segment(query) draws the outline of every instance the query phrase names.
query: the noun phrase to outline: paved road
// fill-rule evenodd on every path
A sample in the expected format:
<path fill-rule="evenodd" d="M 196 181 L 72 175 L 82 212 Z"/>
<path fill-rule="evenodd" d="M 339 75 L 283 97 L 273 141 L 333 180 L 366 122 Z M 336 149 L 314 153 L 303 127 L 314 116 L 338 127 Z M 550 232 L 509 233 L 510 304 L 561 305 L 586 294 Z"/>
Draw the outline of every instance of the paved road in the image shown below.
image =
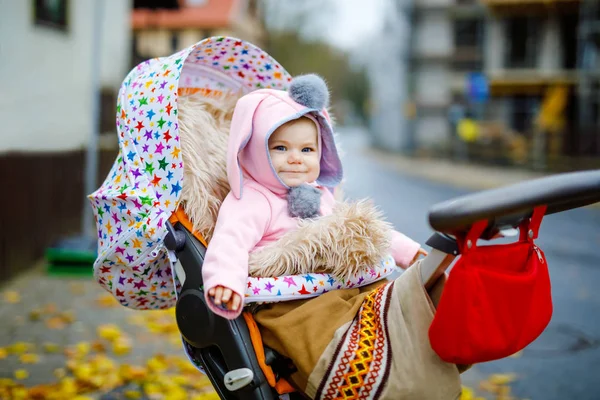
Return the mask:
<path fill-rule="evenodd" d="M 585 400 L 600 399 L 600 291 L 598 287 L 600 281 L 600 209 L 578 209 L 546 217 L 542 225 L 538 243 L 545 252 L 548 260 L 553 288 L 554 314 L 548 329 L 518 357 L 478 365 L 463 376 L 465 384 L 473 383 L 492 373 L 515 372 L 520 378 L 512 384 L 514 396 L 536 400 L 571 399 Z M 356 131 L 341 131 L 340 140 L 345 150 L 344 161 L 347 182 L 345 187 L 347 195 L 354 198 L 371 197 L 385 211 L 388 218 L 398 229 L 423 244 L 432 232 L 427 223 L 427 210 L 436 203 L 468 192 L 452 186 L 421 180 L 410 172 L 403 172 L 380 161 L 364 151 L 367 139 Z M 456 177 L 449 177 L 448 182 L 456 181 Z"/>

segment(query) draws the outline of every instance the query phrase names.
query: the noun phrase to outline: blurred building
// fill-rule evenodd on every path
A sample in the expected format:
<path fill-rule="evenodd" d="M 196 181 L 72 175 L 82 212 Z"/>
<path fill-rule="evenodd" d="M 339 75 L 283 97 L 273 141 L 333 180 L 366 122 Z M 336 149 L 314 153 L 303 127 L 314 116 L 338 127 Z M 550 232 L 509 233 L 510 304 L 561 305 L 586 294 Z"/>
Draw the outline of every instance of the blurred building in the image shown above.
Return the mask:
<path fill-rule="evenodd" d="M 461 0 L 415 0 L 412 13 L 413 32 L 412 39 L 411 70 L 411 91 L 416 110 L 416 120 L 414 126 L 415 143 L 417 148 L 442 149 L 449 145 L 452 133 L 448 117 L 448 111 L 452 103 L 462 96 L 466 87 L 466 73 L 470 71 L 481 71 L 483 64 L 483 9 L 477 1 Z"/>
<path fill-rule="evenodd" d="M 561 138 L 553 137 L 553 153 L 577 154 L 577 143 L 581 134 L 577 111 L 582 102 L 578 92 L 580 45 L 579 40 L 580 10 L 583 1 L 577 0 L 548 1 L 524 0 L 516 3 L 502 0 L 486 0 L 484 3 L 487 8 L 485 54 L 485 72 L 489 80 L 491 99 L 486 108 L 487 113 L 486 118 L 503 122 L 505 129 L 510 129 L 529 139 L 531 154 L 535 135 L 540 134 L 539 139 L 546 139 L 548 135 L 537 131 L 536 122 L 543 107 L 547 95 L 551 89 L 560 89 L 563 106 L 553 111 L 561 120 L 564 125 L 560 132 Z"/>
<path fill-rule="evenodd" d="M 47 1 L 0 1 L 0 118 L 2 125 L 0 132 L 0 183 L 3 194 L 0 198 L 0 225 L 3 231 L 0 237 L 0 279 L 15 271 L 28 267 L 51 241 L 65 234 L 77 232 L 85 200 L 83 191 L 84 151 L 94 130 L 92 99 L 96 89 L 92 84 L 93 54 L 99 53 L 101 64 L 96 66 L 100 86 L 116 92 L 129 68 L 130 17 L 131 3 L 123 0 L 63 0 Z M 95 20 L 101 20 L 101 35 L 99 48 L 92 45 Z M 112 123 L 114 128 L 114 105 L 112 105 Z M 98 2 L 102 8 L 102 14 L 97 13 Z"/>
<path fill-rule="evenodd" d="M 414 0 L 412 9 L 411 96 L 417 109 L 413 130 L 417 148 L 437 152 L 448 151 L 455 138 L 451 114 L 470 115 L 483 122 L 481 133 L 489 135 L 487 148 L 514 150 L 516 142 L 523 148 L 521 152 L 534 158 L 536 153 L 542 158 L 568 156 L 600 156 L 600 91 L 599 87 L 600 55 L 598 48 L 600 33 L 600 5 L 598 0 Z M 487 81 L 489 94 L 481 104 L 472 101 L 468 94 L 468 77 L 472 72 L 482 73 Z M 511 142 L 498 145 L 497 140 Z"/>
<path fill-rule="evenodd" d="M 241 38 L 261 46 L 265 38 L 265 31 L 261 15 L 260 1 L 253 0 L 135 0 L 131 23 L 133 31 L 132 59 L 134 64 L 152 57 L 165 56 L 187 47 L 206 37 L 218 35 L 227 35 Z"/>
<path fill-rule="evenodd" d="M 390 151 L 409 152 L 413 145 L 407 106 L 409 100 L 408 93 L 409 86 L 408 73 L 410 50 L 410 38 L 411 30 L 409 14 L 410 8 L 410 1 L 399 1 L 387 3 L 388 8 L 384 14 L 383 29 L 378 39 L 369 43 L 370 54 L 366 70 L 369 79 L 370 97 L 368 107 L 369 121 L 369 128 L 372 135 L 372 144 L 376 147 Z"/>

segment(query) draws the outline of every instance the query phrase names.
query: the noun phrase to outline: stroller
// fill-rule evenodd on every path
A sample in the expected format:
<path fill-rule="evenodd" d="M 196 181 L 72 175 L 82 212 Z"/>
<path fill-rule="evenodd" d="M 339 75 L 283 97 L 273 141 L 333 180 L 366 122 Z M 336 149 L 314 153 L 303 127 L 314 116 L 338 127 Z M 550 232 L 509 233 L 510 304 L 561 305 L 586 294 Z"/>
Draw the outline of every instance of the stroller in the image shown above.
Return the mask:
<path fill-rule="evenodd" d="M 190 360 L 209 377 L 219 396 L 224 399 L 255 399 L 304 398 L 285 379 L 293 369 L 290 361 L 263 345 L 256 325 L 249 312 L 233 321 L 215 316 L 205 304 L 201 271 L 207 244 L 206 239 L 194 231 L 192 222 L 179 205 L 183 181 L 183 168 L 179 132 L 177 96 L 186 91 L 199 92 L 208 97 L 228 92 L 246 92 L 263 87 L 286 89 L 291 77 L 277 62 L 257 47 L 235 38 L 213 36 L 169 57 L 146 61 L 132 70 L 123 83 L 117 107 L 117 126 L 119 131 L 120 153 L 103 185 L 90 196 L 98 224 L 99 256 L 95 264 L 95 278 L 125 306 L 137 309 L 152 309 L 176 307 L 177 324 L 182 335 L 184 349 Z M 435 232 L 426 243 L 433 249 L 421 263 L 420 280 L 426 288 L 432 287 L 459 254 L 456 237 L 464 235 L 476 221 L 487 221 L 487 226 L 481 237 L 487 239 L 510 233 L 540 205 L 547 206 L 546 215 L 600 202 L 600 171 L 565 174 L 474 194 L 437 205 L 429 212 L 429 222 Z M 342 282 L 324 275 L 325 287 L 313 293 L 294 291 L 276 294 L 247 291 L 245 303 L 277 301 L 283 297 L 293 299 L 319 295 L 325 291 L 375 282 L 392 274 L 395 269 L 383 263 L 370 273 Z"/>

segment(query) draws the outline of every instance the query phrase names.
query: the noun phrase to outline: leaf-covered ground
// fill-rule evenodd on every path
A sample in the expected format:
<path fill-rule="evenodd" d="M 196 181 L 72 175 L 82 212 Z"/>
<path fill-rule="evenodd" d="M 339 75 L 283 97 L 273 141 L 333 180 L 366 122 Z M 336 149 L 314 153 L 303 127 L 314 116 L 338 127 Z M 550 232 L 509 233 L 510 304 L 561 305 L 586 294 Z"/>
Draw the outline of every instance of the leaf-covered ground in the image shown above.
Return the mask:
<path fill-rule="evenodd" d="M 90 278 L 49 277 L 39 267 L 0 287 L 0 399 L 73 399 L 77 400 L 92 399 L 112 400 L 123 399 L 186 399 L 199 400 L 218 399 L 207 378 L 196 370 L 183 353 L 173 311 L 134 311 L 122 307 Z M 487 377 L 472 387 L 465 386 L 461 400 L 487 399 L 512 400 L 510 383 L 518 377 L 510 374 L 498 374 Z"/>

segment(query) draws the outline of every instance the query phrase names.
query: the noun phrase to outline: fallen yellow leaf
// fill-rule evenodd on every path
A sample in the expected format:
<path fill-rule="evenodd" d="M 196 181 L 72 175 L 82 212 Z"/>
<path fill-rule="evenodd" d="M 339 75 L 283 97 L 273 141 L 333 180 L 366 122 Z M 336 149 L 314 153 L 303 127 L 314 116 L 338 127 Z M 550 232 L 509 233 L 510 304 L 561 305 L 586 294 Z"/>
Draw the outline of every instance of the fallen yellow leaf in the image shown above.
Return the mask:
<path fill-rule="evenodd" d="M 22 387 L 18 387 L 14 388 L 11 394 L 12 399 L 17 400 L 26 400 L 28 396 L 28 391 L 26 388 Z"/>
<path fill-rule="evenodd" d="M 70 398 L 75 397 L 76 394 L 77 396 L 77 385 L 74 378 L 70 377 L 66 377 L 60 381 L 60 391 L 62 396 L 65 396 L 62 398 Z"/>
<path fill-rule="evenodd" d="M 23 380 L 28 378 L 29 376 L 29 374 L 27 370 L 23 369 L 18 369 L 14 371 L 15 378 L 19 380 Z"/>
<path fill-rule="evenodd" d="M 91 365 L 87 363 L 83 363 L 76 366 L 73 371 L 73 375 L 78 379 L 85 381 L 89 380 L 92 376 L 93 372 L 93 369 Z"/>
<path fill-rule="evenodd" d="M 25 353 L 20 356 L 20 362 L 24 364 L 35 364 L 39 362 L 39 356 L 36 354 L 29 353 Z"/>
<path fill-rule="evenodd" d="M 43 313 L 48 314 L 52 314 L 56 312 L 57 308 L 55 304 L 51 303 L 50 303 L 46 305 L 43 310 Z"/>
<path fill-rule="evenodd" d="M 187 377 L 180 375 L 176 375 L 171 378 L 174 383 L 181 386 L 189 384 L 189 380 Z"/>
<path fill-rule="evenodd" d="M 56 316 L 50 318 L 46 321 L 46 325 L 49 329 L 60 330 L 64 329 L 66 325 L 64 320 L 60 317 Z"/>
<path fill-rule="evenodd" d="M 209 393 L 204 393 L 198 394 L 192 397 L 191 400 L 219 400 L 220 398 L 217 394 L 216 392 L 211 392 Z"/>
<path fill-rule="evenodd" d="M 124 392 L 125 397 L 128 399 L 138 399 L 142 397 L 142 395 L 139 391 L 133 390 L 128 390 Z"/>
<path fill-rule="evenodd" d="M 464 386 L 462 386 L 462 391 L 459 400 L 474 400 L 474 395 L 472 389 L 468 387 Z"/>
<path fill-rule="evenodd" d="M 117 326 L 113 324 L 104 324 L 106 325 L 102 325 L 97 328 L 97 334 L 102 338 L 109 341 L 114 341 L 122 335 L 121 331 L 118 326 Z"/>
<path fill-rule="evenodd" d="M 131 341 L 127 338 L 124 337 L 120 337 L 113 342 L 113 352 L 114 354 L 119 356 L 128 354 L 131 351 L 132 347 Z"/>
<path fill-rule="evenodd" d="M 15 383 L 12 379 L 6 378 L 0 378 L 0 388 L 5 387 L 11 387 L 15 385 Z"/>
<path fill-rule="evenodd" d="M 64 323 L 68 324 L 72 324 L 76 319 L 75 314 L 73 311 L 65 311 L 63 312 L 58 314 L 57 316 L 61 319 L 62 319 Z"/>
<path fill-rule="evenodd" d="M 34 347 L 31 343 L 23 342 L 15 342 L 15 343 L 8 347 L 7 349 L 9 353 L 16 354 L 21 354 L 25 353 L 29 351 Z"/>
<path fill-rule="evenodd" d="M 8 350 L 6 348 L 0 347 L 0 360 L 5 359 L 8 355 Z"/>
<path fill-rule="evenodd" d="M 156 357 L 151 357 L 153 358 L 148 359 L 146 363 L 148 370 L 151 372 L 159 373 L 165 371 L 168 367 L 164 360 L 162 360 Z"/>
<path fill-rule="evenodd" d="M 3 293 L 4 301 L 10 304 L 15 304 L 20 302 L 21 300 L 20 294 L 16 291 L 7 291 Z"/>
<path fill-rule="evenodd" d="M 30 310 L 29 317 L 30 321 L 36 321 L 40 320 L 43 312 L 41 309 L 35 309 L 31 311 Z"/>
<path fill-rule="evenodd" d="M 116 298 L 109 293 L 107 293 L 100 296 L 96 299 L 96 302 L 100 307 L 105 308 L 111 308 L 120 306 L 120 304 L 116 299 Z"/>
<path fill-rule="evenodd" d="M 76 344 L 75 348 L 77 357 L 83 357 L 87 355 L 90 352 L 91 346 L 88 342 L 80 342 Z"/>
<path fill-rule="evenodd" d="M 67 373 L 65 369 L 63 368 L 56 368 L 53 372 L 54 376 L 58 379 L 61 379 L 65 377 Z"/>
<path fill-rule="evenodd" d="M 106 346 L 99 340 L 94 340 L 91 344 L 91 349 L 94 351 L 98 353 L 102 353 L 106 352 Z"/>
<path fill-rule="evenodd" d="M 516 378 L 516 374 L 512 373 L 507 373 L 509 374 L 493 374 L 488 378 L 490 383 L 494 384 L 495 385 L 505 385 L 512 382 L 517 379 Z"/>
<path fill-rule="evenodd" d="M 60 351 L 60 348 L 58 344 L 48 342 L 43 344 L 43 348 L 46 353 L 56 353 Z"/>

